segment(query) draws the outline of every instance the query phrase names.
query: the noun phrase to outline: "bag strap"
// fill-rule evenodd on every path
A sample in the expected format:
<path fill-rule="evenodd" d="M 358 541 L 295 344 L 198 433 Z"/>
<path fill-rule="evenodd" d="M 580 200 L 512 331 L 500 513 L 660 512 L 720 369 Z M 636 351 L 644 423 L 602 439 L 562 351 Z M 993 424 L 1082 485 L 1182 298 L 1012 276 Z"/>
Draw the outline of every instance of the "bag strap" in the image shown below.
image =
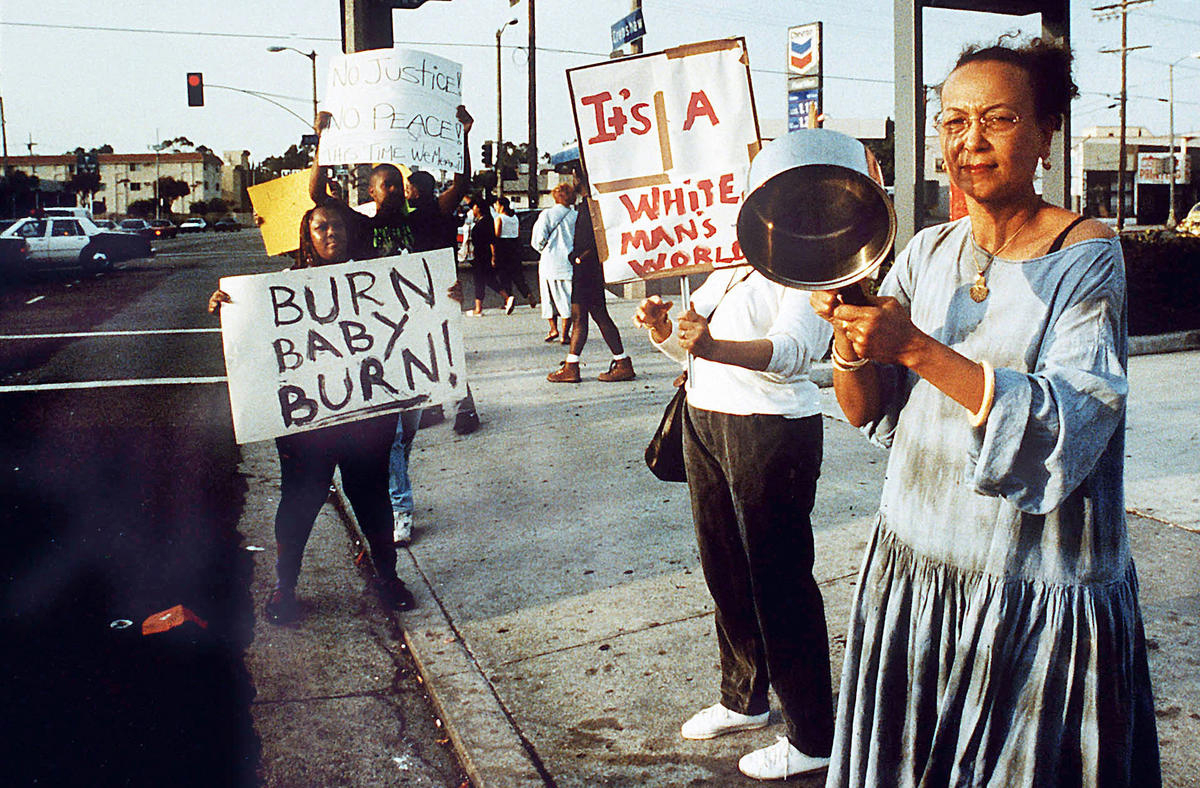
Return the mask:
<path fill-rule="evenodd" d="M 1047 254 L 1056 252 L 1061 249 L 1066 238 L 1070 231 L 1086 218 L 1083 216 L 1079 216 L 1065 227 L 1056 237 L 1048 250 Z"/>

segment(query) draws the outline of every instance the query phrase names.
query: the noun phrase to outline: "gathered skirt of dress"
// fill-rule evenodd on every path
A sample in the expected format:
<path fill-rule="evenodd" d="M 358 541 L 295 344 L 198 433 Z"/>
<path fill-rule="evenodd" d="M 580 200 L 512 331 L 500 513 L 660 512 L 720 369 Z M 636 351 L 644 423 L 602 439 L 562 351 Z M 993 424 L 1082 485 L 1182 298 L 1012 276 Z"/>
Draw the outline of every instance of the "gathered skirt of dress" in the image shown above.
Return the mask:
<path fill-rule="evenodd" d="M 1135 570 L 1131 561 L 1123 578 L 1106 584 L 1056 584 L 966 570 L 919 555 L 878 522 L 861 571 L 850 623 L 837 714 L 837 728 L 827 786 L 865 788 L 965 786 L 1157 786 L 1160 782 L 1156 728 Z"/>

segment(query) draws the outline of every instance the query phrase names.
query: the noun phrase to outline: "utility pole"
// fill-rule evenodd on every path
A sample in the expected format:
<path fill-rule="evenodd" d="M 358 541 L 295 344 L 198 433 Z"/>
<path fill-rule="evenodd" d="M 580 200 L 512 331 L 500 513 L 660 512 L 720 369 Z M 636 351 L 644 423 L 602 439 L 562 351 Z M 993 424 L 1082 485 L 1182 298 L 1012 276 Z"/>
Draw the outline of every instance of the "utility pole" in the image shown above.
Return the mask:
<path fill-rule="evenodd" d="M 394 41 L 392 14 L 392 6 L 381 3 L 376 0 L 340 0 L 342 16 L 342 50 L 346 55 L 366 50 L 392 48 Z M 354 202 L 363 202 L 369 197 L 366 193 L 368 165 L 359 165 L 354 168 L 354 185 L 357 189 L 357 198 Z"/>
<path fill-rule="evenodd" d="M 1123 228 L 1125 219 L 1124 204 L 1126 177 L 1127 138 L 1126 131 L 1126 113 L 1127 95 L 1126 74 L 1127 52 L 1150 47 L 1146 46 L 1127 47 L 1127 20 L 1130 9 L 1152 2 L 1154 0 L 1120 0 L 1120 2 L 1096 7 L 1092 9 L 1102 21 L 1119 15 L 1121 23 L 1121 46 L 1117 49 L 1101 50 L 1102 53 L 1121 53 L 1121 86 L 1119 100 L 1119 116 L 1120 130 L 1118 156 L 1118 175 L 1117 228 L 1118 232 Z"/>
<path fill-rule="evenodd" d="M 2 97 L 0 97 L 0 137 L 2 137 L 3 153 L 3 169 L 2 171 L 5 176 L 9 175 L 9 167 L 7 141 L 6 124 Z"/>
<path fill-rule="evenodd" d="M 1176 204 L 1175 196 L 1177 167 L 1175 139 L 1174 112 L 1174 80 L 1173 75 L 1175 66 L 1187 60 L 1200 58 L 1200 52 L 1195 52 L 1169 64 L 1169 159 L 1169 164 L 1171 171 L 1169 185 L 1169 209 L 1167 223 L 1168 229 L 1174 229 L 1177 223 Z M 1186 147 L 1179 161 L 1186 161 Z"/>
<path fill-rule="evenodd" d="M 639 37 L 630 42 L 630 53 L 631 55 L 643 53 L 644 49 L 643 45 L 644 37 Z M 637 11 L 642 8 L 642 4 L 641 0 L 632 0 L 631 5 L 631 12 Z"/>
<path fill-rule="evenodd" d="M 538 159 L 536 136 L 536 46 L 535 23 L 535 0 L 528 0 L 529 25 L 528 38 L 528 138 L 527 160 L 528 170 L 528 207 L 535 210 L 539 204 Z"/>

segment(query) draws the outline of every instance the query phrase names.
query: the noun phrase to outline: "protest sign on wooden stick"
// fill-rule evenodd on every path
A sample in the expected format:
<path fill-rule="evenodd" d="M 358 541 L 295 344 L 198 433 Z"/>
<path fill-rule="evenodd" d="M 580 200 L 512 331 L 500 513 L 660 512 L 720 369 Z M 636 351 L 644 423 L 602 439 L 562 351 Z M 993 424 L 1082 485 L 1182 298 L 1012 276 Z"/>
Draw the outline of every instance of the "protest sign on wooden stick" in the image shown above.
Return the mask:
<path fill-rule="evenodd" d="M 377 415 L 455 401 L 466 395 L 460 306 L 446 294 L 456 278 L 453 250 L 445 250 L 256 275 L 221 278 L 220 287 L 232 300 L 221 308 L 222 333 L 236 441 L 243 443 L 364 419 Z"/>
<path fill-rule="evenodd" d="M 567 72 L 581 156 L 589 178 L 588 207 L 592 214 L 605 280 L 610 283 L 691 274 L 719 266 L 745 264 L 736 236 L 736 222 L 749 165 L 760 144 L 744 39 L 739 38 L 697 43 L 660 52 L 571 69 Z"/>
<path fill-rule="evenodd" d="M 319 158 L 323 165 L 371 163 L 405 164 L 415 169 L 461 172 L 463 164 L 463 130 L 455 111 L 462 102 L 462 67 L 456 62 L 421 51 L 400 48 L 366 51 L 332 58 L 322 109 L 331 113 L 330 125 L 321 135 Z"/>

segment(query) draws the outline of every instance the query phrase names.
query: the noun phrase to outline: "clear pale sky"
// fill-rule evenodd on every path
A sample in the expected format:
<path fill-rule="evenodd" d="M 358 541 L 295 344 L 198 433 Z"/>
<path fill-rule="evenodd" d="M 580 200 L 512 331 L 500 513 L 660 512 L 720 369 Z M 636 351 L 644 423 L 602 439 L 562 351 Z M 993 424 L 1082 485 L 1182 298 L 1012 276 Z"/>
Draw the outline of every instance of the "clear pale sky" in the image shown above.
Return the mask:
<path fill-rule="evenodd" d="M 203 3 L 147 2 L 98 3 L 81 0 L 4 0 L 0 6 L 0 94 L 4 98 L 9 154 L 24 154 L 30 135 L 41 155 L 110 143 L 119 152 L 142 152 L 157 140 L 183 136 L 218 151 L 248 149 L 255 160 L 281 152 L 307 130 L 299 119 L 264 100 L 211 86 L 222 85 L 262 92 L 305 118 L 311 114 L 310 61 L 292 52 L 268 53 L 271 44 L 318 52 L 319 84 L 322 92 L 328 56 L 341 52 L 338 0 L 290 0 L 286 3 L 249 3 L 244 0 L 209 0 Z M 783 119 L 786 106 L 784 64 L 787 27 L 814 21 L 824 22 L 826 114 L 843 117 L 892 116 L 892 0 L 798 0 L 746 3 L 729 0 L 644 0 L 647 51 L 708 39 L 743 36 L 747 41 L 760 120 Z M 423 49 L 463 63 L 466 103 L 477 119 L 472 155 L 478 163 L 478 143 L 495 135 L 495 30 L 511 17 L 520 20 L 504 32 L 502 62 L 506 138 L 522 142 L 526 136 L 526 60 L 528 0 L 429 0 L 421 9 L 393 12 L 396 45 Z M 553 152 L 574 140 L 564 69 L 608 59 L 611 24 L 629 12 L 630 0 L 537 0 L 538 149 Z M 1152 45 L 1129 55 L 1129 123 L 1167 134 L 1167 64 L 1200 50 L 1200 1 L 1158 0 L 1129 14 L 1129 46 Z M 1071 2 L 1077 80 L 1084 94 L 1074 107 L 1074 131 L 1119 122 L 1110 96 L 1119 92 L 1119 56 L 1098 52 L 1119 46 L 1120 21 L 1099 21 L 1090 8 L 1112 1 Z M 1007 30 L 1037 31 L 1039 17 L 1011 17 L 927 9 L 926 13 L 925 82 L 939 82 L 962 44 L 990 39 Z M 1175 131 L 1200 131 L 1200 59 L 1175 67 Z M 205 108 L 186 107 L 185 73 L 202 71 L 207 86 Z"/>

